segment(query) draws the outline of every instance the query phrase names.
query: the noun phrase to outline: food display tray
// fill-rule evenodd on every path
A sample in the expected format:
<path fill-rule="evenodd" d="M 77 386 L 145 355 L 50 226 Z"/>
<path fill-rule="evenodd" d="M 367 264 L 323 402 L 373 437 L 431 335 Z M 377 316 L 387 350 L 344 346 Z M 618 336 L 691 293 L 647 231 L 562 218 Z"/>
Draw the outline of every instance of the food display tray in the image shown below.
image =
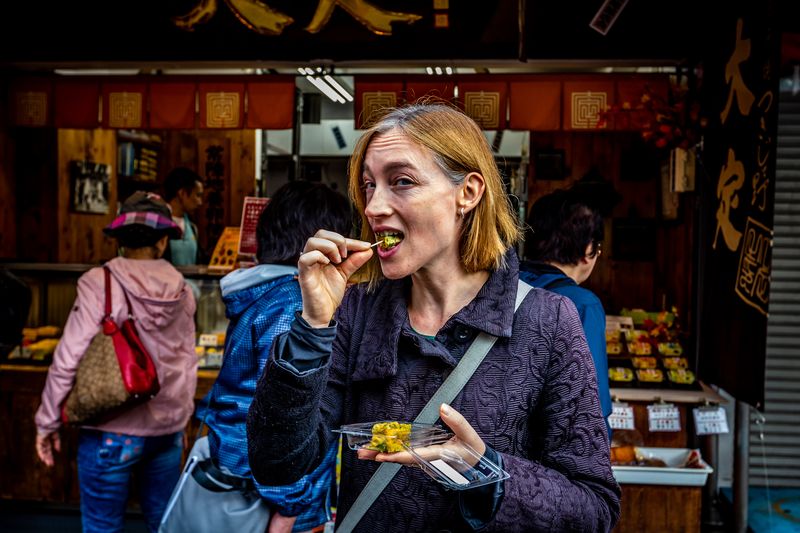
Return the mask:
<path fill-rule="evenodd" d="M 667 467 L 629 466 L 622 466 L 612 465 L 612 470 L 617 481 L 621 484 L 667 485 L 680 486 L 704 486 L 708 476 L 714 470 L 701 459 L 702 468 L 684 468 L 679 465 L 684 465 L 691 450 L 686 448 L 670 448 L 640 447 L 636 448 L 645 455 L 660 458 L 666 463 Z"/>

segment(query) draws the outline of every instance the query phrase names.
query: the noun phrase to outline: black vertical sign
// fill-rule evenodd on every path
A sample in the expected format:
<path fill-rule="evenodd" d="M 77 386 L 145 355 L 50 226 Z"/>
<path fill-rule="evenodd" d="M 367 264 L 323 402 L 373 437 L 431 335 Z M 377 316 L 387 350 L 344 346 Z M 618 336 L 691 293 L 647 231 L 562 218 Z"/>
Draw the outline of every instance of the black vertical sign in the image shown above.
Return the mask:
<path fill-rule="evenodd" d="M 740 400 L 758 406 L 764 406 L 764 374 L 772 251 L 778 94 L 778 35 L 768 8 L 771 3 L 731 2 L 719 16 L 719 34 L 705 61 L 704 81 L 708 103 L 709 128 L 705 138 L 703 154 L 703 232 L 701 240 L 701 318 L 699 336 L 701 379 L 719 385 Z"/>

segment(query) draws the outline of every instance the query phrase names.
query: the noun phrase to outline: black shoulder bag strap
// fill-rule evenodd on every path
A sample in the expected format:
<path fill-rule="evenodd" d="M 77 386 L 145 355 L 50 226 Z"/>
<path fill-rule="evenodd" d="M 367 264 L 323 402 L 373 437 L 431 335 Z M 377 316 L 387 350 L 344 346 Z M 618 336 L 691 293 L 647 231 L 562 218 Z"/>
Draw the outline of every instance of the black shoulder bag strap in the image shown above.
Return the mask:
<path fill-rule="evenodd" d="M 433 424 L 439 417 L 439 408 L 442 403 L 450 404 L 474 373 L 496 341 L 497 337 L 481 332 L 473 342 L 458 364 L 415 419 L 415 423 Z M 402 465 L 395 463 L 382 463 L 370 479 L 342 521 L 341 526 L 337 529 L 337 533 L 350 533 L 400 469 Z M 515 305 L 515 313 L 532 287 L 520 280 L 518 284 L 518 288 Z"/>

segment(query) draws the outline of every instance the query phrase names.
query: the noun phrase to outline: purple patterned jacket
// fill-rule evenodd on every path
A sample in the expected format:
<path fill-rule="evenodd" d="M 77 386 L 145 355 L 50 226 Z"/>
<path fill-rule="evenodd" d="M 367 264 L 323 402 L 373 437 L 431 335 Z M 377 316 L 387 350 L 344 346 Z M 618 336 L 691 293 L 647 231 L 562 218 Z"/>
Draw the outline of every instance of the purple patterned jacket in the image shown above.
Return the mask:
<path fill-rule="evenodd" d="M 611 471 L 605 423 L 600 410 L 593 364 L 576 310 L 568 298 L 534 288 L 514 315 L 518 276 L 518 260 L 513 252 L 507 253 L 507 267 L 493 273 L 474 300 L 449 319 L 432 342 L 416 334 L 409 325 L 406 302 L 410 280 L 384 281 L 370 294 L 361 286 L 351 287 L 336 314 L 337 329 L 329 364 L 299 374 L 284 362 L 271 359 L 257 389 L 248 420 L 250 464 L 257 480 L 271 484 L 287 484 L 313 469 L 337 434 L 330 432 L 342 424 L 386 419 L 412 420 L 450 372 L 480 330 L 500 337 L 477 371 L 452 404 L 500 456 L 508 474 L 499 508 L 483 531 L 609 531 L 618 520 L 620 490 Z M 356 531 L 457 531 L 469 530 L 461 515 L 459 494 L 444 489 L 418 469 L 403 467 L 356 527 Z M 339 523 L 379 464 L 358 460 L 353 452 L 345 448 L 337 515 Z"/>

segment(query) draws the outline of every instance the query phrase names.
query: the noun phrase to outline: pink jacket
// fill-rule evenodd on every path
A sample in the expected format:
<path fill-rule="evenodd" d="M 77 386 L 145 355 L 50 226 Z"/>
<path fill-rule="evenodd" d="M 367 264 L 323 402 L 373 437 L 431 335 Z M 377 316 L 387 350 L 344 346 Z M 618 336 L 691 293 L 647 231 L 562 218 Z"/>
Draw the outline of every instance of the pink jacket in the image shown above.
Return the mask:
<path fill-rule="evenodd" d="M 159 376 L 160 391 L 155 398 L 122 414 L 109 422 L 95 427 L 99 430 L 141 436 L 162 435 L 182 430 L 193 413 L 197 374 L 197 358 L 194 351 L 195 337 L 194 315 L 196 307 L 195 297 L 180 272 L 165 260 L 137 260 L 118 257 L 106 263 L 111 271 L 112 317 L 118 324 L 127 317 L 127 308 L 120 284 L 124 286 L 130 299 L 139 335 L 154 361 Z M 53 361 L 49 368 L 40 406 L 35 416 L 35 423 L 40 434 L 48 434 L 58 430 L 61 425 L 59 408 L 72 388 L 79 362 L 93 338 L 99 331 L 104 309 L 104 277 L 102 268 L 96 267 L 79 277 L 75 303 L 66 323 L 63 335 L 54 353 Z"/>

